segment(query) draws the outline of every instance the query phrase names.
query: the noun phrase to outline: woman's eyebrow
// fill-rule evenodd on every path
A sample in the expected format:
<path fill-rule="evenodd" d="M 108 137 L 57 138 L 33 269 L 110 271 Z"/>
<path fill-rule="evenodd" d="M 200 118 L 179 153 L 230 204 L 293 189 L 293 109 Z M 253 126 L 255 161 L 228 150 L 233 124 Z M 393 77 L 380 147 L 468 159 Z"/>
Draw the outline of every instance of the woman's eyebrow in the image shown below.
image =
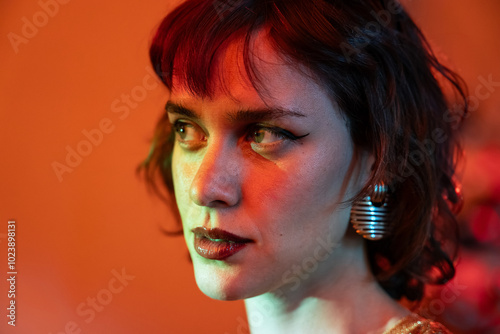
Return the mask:
<path fill-rule="evenodd" d="M 228 112 L 226 115 L 226 119 L 232 123 L 255 122 L 276 119 L 286 117 L 307 117 L 306 115 L 297 111 L 281 108 L 264 108 L 262 109 L 251 109 L 239 110 L 235 112 Z M 181 105 L 168 101 L 165 108 L 167 112 L 176 114 L 195 119 L 200 119 L 200 116 L 194 111 L 184 107 Z"/>
<path fill-rule="evenodd" d="M 187 117 L 195 119 L 200 119 L 200 116 L 194 111 L 184 107 L 182 105 L 176 104 L 170 101 L 169 100 L 166 104 L 165 109 L 168 113 L 173 113 L 181 115 Z"/>
<path fill-rule="evenodd" d="M 232 122 L 236 123 L 251 122 L 255 122 L 267 120 L 271 120 L 286 117 L 306 117 L 306 115 L 297 111 L 286 109 L 272 107 L 274 108 L 254 109 L 239 110 L 234 113 L 227 113 L 227 119 Z"/>

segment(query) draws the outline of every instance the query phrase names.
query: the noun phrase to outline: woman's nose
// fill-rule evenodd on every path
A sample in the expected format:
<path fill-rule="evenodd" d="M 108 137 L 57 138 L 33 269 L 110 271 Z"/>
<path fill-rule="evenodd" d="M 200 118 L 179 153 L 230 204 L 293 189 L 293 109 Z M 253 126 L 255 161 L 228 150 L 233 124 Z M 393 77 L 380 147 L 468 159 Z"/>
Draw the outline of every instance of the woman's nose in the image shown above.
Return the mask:
<path fill-rule="evenodd" d="M 239 166 L 241 157 L 237 151 L 226 149 L 220 146 L 210 148 L 209 146 L 203 157 L 196 173 L 192 181 L 191 186 L 189 191 L 191 200 L 199 206 L 214 207 L 230 207 L 239 203 L 241 195 L 240 179 L 241 167 Z"/>

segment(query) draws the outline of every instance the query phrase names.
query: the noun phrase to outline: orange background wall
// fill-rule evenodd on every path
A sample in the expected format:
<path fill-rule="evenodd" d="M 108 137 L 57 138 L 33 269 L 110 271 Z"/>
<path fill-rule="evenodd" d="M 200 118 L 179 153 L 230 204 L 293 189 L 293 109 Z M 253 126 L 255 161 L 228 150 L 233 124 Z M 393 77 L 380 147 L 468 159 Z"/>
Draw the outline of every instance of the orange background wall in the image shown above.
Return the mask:
<path fill-rule="evenodd" d="M 194 333 L 204 330 L 210 333 L 243 333 L 244 311 L 243 302 L 222 302 L 211 300 L 197 290 L 182 238 L 166 238 L 160 231 L 162 227 L 172 227 L 172 219 L 163 204 L 148 193 L 142 181 L 136 177 L 134 170 L 147 153 L 155 121 L 161 113 L 167 94 L 149 70 L 147 49 L 156 25 L 178 1 L 125 1 L 69 0 L 14 1 L 1 0 L 0 8 L 0 278 L 7 275 L 7 220 L 16 219 L 17 228 L 16 329 L 6 325 L 7 287 L 5 278 L 0 280 L 0 333 L 72 333 L 76 327 L 83 333 Z M 409 7 L 432 40 L 473 87 L 480 76 L 492 74 L 495 81 L 500 81 L 498 31 L 499 2 L 495 0 L 472 1 L 406 0 Z M 485 129 L 480 136 L 489 136 L 498 142 L 500 98 L 497 90 L 474 118 Z M 72 167 L 58 177 L 53 162 L 67 165 L 68 148 L 88 154 L 79 161 L 71 159 Z M 107 303 L 92 317 L 86 303 L 97 296 Z M 123 270 L 130 277 L 123 288 L 113 277 Z M 59 4 L 50 8 L 52 16 L 41 14 L 43 3 Z M 94 133 L 94 144 L 85 146 L 87 132 Z M 20 43 L 13 46 L 8 33 L 15 33 Z M 39 27 L 29 30 L 24 20 L 37 23 Z"/>

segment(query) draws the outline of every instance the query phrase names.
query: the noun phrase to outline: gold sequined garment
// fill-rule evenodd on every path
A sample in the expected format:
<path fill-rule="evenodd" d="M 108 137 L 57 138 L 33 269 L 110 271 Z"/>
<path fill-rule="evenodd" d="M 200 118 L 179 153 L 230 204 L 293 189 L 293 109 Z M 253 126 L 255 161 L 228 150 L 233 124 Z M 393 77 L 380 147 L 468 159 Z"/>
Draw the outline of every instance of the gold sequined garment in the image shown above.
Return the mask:
<path fill-rule="evenodd" d="M 407 316 L 401 320 L 392 328 L 384 332 L 384 334 L 452 334 L 449 330 L 439 323 L 434 321 L 423 318 L 415 314 L 410 314 L 412 315 Z"/>

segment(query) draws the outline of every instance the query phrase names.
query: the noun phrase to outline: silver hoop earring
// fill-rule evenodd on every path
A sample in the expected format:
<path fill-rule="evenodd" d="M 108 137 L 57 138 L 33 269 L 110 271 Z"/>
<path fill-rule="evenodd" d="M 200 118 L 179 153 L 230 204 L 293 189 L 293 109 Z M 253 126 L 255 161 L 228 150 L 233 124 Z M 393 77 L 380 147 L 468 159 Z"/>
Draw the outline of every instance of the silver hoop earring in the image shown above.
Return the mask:
<path fill-rule="evenodd" d="M 383 183 L 375 185 L 370 196 L 366 196 L 361 200 L 354 202 L 351 211 L 350 221 L 357 233 L 368 240 L 380 240 L 390 233 L 389 211 L 390 197 L 387 193 L 388 191 L 387 186 Z"/>

